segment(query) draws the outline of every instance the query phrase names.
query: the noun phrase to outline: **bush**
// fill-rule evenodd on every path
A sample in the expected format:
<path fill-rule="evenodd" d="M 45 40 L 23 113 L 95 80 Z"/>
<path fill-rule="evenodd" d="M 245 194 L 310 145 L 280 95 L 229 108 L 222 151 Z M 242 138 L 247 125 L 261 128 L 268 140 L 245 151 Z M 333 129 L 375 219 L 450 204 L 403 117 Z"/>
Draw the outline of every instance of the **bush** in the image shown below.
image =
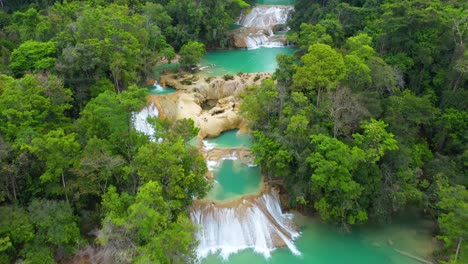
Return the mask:
<path fill-rule="evenodd" d="M 257 74 L 254 78 L 254 80 L 253 78 L 254 82 L 258 81 L 260 79 L 260 75 Z"/>
<path fill-rule="evenodd" d="M 192 85 L 192 80 L 190 79 L 185 79 L 181 81 L 181 84 L 186 85 Z"/>
<path fill-rule="evenodd" d="M 225 81 L 232 80 L 234 79 L 234 76 L 229 74 L 224 75 L 223 77 Z"/>

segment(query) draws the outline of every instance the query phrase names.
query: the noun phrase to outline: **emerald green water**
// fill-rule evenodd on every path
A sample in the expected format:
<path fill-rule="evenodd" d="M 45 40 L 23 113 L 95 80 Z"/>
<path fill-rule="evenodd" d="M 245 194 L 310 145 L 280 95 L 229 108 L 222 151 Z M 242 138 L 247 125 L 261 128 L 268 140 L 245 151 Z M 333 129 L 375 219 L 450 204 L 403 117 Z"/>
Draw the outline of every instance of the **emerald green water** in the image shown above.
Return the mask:
<path fill-rule="evenodd" d="M 210 149 L 214 147 L 223 148 L 246 147 L 250 147 L 252 144 L 252 136 L 249 134 L 239 133 L 238 128 L 233 130 L 225 131 L 215 138 L 208 138 L 203 141 L 205 148 Z"/>
<path fill-rule="evenodd" d="M 256 4 L 269 5 L 293 5 L 295 4 L 295 0 L 260 0 L 256 2 L 258 3 Z"/>
<path fill-rule="evenodd" d="M 176 92 L 176 89 L 171 87 L 163 87 L 159 86 L 157 87 L 153 86 L 148 89 L 148 90 L 150 94 L 162 95 L 167 94 L 173 93 Z"/>
<path fill-rule="evenodd" d="M 153 77 L 157 80 L 165 73 L 174 73 L 178 72 L 180 65 L 177 63 L 165 63 L 167 64 L 162 64 L 158 65 L 154 68 L 153 75 Z"/>
<path fill-rule="evenodd" d="M 246 73 L 265 72 L 274 72 L 277 66 L 276 57 L 279 54 L 293 54 L 296 48 L 290 47 L 280 47 L 274 48 L 260 47 L 260 48 L 248 50 L 245 49 L 231 50 L 211 51 L 206 54 L 201 62 L 201 66 L 209 66 L 214 64 L 215 66 L 201 71 L 201 74 L 209 76 L 222 76 L 226 74 L 234 75 L 240 72 Z"/>
<path fill-rule="evenodd" d="M 431 222 L 423 220 L 418 214 L 409 214 L 399 218 L 390 225 L 367 225 L 363 227 L 354 228 L 351 234 L 343 234 L 321 221 L 316 217 L 307 217 L 296 214 L 294 221 L 300 228 L 301 234 L 294 242 L 301 255 L 296 257 L 288 248 L 280 248 L 274 251 L 269 259 L 250 249 L 240 251 L 230 256 L 226 262 L 218 255 L 211 255 L 200 261 L 204 264 L 224 263 L 231 264 L 257 263 L 274 264 L 338 264 L 342 263 L 357 264 L 414 264 L 421 263 L 398 252 L 400 250 L 420 258 L 430 260 L 430 254 L 436 247 L 430 234 Z M 276 67 L 276 55 L 280 53 L 291 54 L 296 50 L 292 48 L 266 48 L 262 47 L 254 50 L 239 50 L 217 51 L 207 53 L 201 64 L 205 67 L 215 63 L 216 67 L 205 70 L 202 74 L 213 76 L 228 74 L 263 72 L 273 72 Z M 251 168 L 236 160 L 225 160 L 214 170 L 216 182 L 206 198 L 221 201 L 229 200 L 245 194 L 257 192 L 261 186 L 261 177 L 259 168 Z M 224 133 L 217 138 L 204 140 L 205 149 L 216 147 L 226 147 L 251 146 L 251 137 L 244 135 L 239 135 L 235 129 Z M 259 4 L 293 4 L 294 1 L 258 1 Z"/>
<path fill-rule="evenodd" d="M 257 193 L 261 187 L 261 178 L 260 169 L 257 167 L 250 167 L 237 160 L 223 160 L 219 167 L 215 172 L 215 181 L 212 188 L 206 197 L 208 199 L 222 201 L 230 200 L 244 195 Z"/>
<path fill-rule="evenodd" d="M 301 256 L 294 255 L 286 248 L 281 248 L 274 251 L 269 260 L 251 250 L 245 250 L 232 255 L 224 263 L 218 255 L 212 255 L 202 260 L 202 264 L 226 263 L 233 264 L 251 263 L 262 264 L 335 264 L 339 263 L 356 264 L 420 264 L 420 262 L 396 252 L 394 248 L 405 251 L 420 258 L 429 259 L 429 255 L 434 246 L 431 242 L 431 238 L 428 232 L 430 222 L 421 220 L 420 216 L 412 215 L 400 218 L 391 225 L 382 225 L 368 226 L 354 229 L 351 234 L 342 234 L 315 218 L 306 217 L 296 214 L 294 219 L 300 228 L 302 234 L 294 243 L 301 252 Z"/>

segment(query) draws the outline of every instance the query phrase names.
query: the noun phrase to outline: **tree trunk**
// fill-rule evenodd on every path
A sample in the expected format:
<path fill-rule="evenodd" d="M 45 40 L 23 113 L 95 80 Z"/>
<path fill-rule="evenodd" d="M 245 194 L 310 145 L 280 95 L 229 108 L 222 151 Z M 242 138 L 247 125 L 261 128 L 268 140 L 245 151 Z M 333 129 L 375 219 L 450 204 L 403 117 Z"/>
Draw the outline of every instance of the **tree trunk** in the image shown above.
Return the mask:
<path fill-rule="evenodd" d="M 62 181 L 65 192 L 65 195 L 67 203 L 69 203 L 69 201 L 66 189 L 66 185 L 65 180 L 64 173 L 63 170 L 61 175 L 62 177 Z"/>
<path fill-rule="evenodd" d="M 456 251 L 455 260 L 456 263 L 457 261 L 461 245 L 463 238 L 460 237 L 458 243 Z"/>
<path fill-rule="evenodd" d="M 319 88 L 317 94 L 317 98 L 316 105 L 318 108 L 319 104 L 321 91 L 321 88 Z"/>

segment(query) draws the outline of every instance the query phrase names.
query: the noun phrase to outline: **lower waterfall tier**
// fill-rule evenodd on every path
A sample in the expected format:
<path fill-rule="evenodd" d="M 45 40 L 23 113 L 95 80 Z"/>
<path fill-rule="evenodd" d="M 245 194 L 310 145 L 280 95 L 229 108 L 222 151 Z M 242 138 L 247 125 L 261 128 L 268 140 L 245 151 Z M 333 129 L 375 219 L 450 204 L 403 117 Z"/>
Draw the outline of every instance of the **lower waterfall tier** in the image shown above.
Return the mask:
<path fill-rule="evenodd" d="M 190 213 L 193 222 L 201 227 L 197 232 L 197 238 L 200 244 L 197 249 L 198 258 L 201 259 L 211 254 L 218 253 L 225 259 L 231 254 L 247 248 L 251 248 L 255 251 L 262 254 L 267 258 L 270 257 L 270 253 L 277 247 L 287 246 L 295 255 L 301 255 L 292 241 L 299 236 L 291 219 L 293 215 L 282 213 L 278 194 L 275 190 L 270 192 L 257 196 L 246 196 L 233 202 L 225 203 L 217 203 L 207 200 L 195 201 Z"/>

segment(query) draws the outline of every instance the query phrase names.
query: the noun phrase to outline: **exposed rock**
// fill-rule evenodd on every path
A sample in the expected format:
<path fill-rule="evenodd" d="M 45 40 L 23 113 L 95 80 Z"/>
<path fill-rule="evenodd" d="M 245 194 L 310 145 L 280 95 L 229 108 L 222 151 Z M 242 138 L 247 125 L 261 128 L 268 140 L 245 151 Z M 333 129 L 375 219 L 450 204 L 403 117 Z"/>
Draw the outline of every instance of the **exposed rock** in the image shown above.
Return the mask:
<path fill-rule="evenodd" d="M 262 80 L 271 77 L 271 73 L 246 73 L 233 76 L 233 80 L 226 80 L 222 77 L 196 78 L 192 75 L 188 75 L 182 78 L 176 78 L 177 75 L 165 75 L 161 76 L 160 82 L 179 90 L 184 90 L 190 93 L 197 93 L 201 95 L 203 100 L 216 100 L 241 93 L 247 86 L 256 85 L 260 84 Z M 191 79 L 192 84 L 184 84 L 183 80 Z"/>
<path fill-rule="evenodd" d="M 148 97 L 149 102 L 154 102 L 160 113 L 160 117 L 175 120 L 187 118 L 194 120 L 195 126 L 201 129 L 197 138 L 215 137 L 224 131 L 234 129 L 240 129 L 241 132 L 248 133 L 249 131 L 246 121 L 238 114 L 240 99 L 236 96 L 244 90 L 249 85 L 259 84 L 264 79 L 271 77 L 271 73 L 256 73 L 254 74 L 242 74 L 234 76 L 233 80 L 226 80 L 222 77 L 204 78 L 197 76 L 187 75 L 182 78 L 176 78 L 176 75 L 166 75 L 162 76 L 160 81 L 177 89 L 176 93 Z M 201 106 L 206 100 L 217 101 L 216 105 L 212 108 L 208 110 L 203 110 Z M 192 80 L 191 84 L 183 84 L 182 81 L 188 79 Z"/>
<path fill-rule="evenodd" d="M 219 162 L 224 158 L 228 156 L 235 157 L 243 163 L 247 165 L 254 165 L 254 156 L 250 149 L 243 147 L 239 147 L 237 148 L 215 148 L 208 150 L 201 148 L 202 153 L 206 160 L 214 161 Z"/>

